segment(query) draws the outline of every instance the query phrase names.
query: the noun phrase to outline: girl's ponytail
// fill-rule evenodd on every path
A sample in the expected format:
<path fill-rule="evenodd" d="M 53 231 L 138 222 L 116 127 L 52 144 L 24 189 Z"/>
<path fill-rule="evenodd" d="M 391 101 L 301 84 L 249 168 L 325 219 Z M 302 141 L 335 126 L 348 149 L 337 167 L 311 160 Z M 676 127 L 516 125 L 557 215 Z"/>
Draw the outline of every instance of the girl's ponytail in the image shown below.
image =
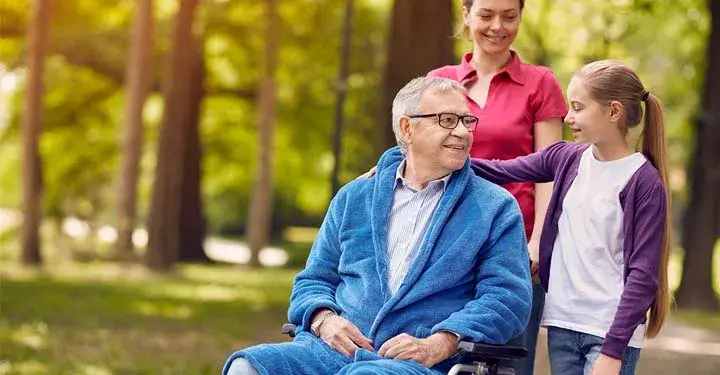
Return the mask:
<path fill-rule="evenodd" d="M 645 102 L 646 106 L 644 124 L 642 132 L 642 152 L 651 162 L 659 172 L 666 192 L 666 226 L 663 241 L 659 277 L 659 284 L 655 300 L 651 306 L 649 319 L 646 332 L 648 338 L 656 337 L 666 320 L 670 304 L 670 296 L 667 272 L 669 259 L 671 226 L 670 217 L 670 190 L 668 182 L 667 162 L 666 157 L 667 152 L 664 128 L 663 107 L 661 101 L 654 95 L 647 92 L 642 96 L 646 96 Z"/>

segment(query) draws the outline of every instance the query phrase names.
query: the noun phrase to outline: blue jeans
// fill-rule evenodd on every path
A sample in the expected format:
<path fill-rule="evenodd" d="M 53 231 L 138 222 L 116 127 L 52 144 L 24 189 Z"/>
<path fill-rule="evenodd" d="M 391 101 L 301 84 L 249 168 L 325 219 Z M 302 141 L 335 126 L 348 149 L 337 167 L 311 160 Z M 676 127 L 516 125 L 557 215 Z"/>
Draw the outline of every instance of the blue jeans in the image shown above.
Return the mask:
<path fill-rule="evenodd" d="M 588 375 L 600 354 L 604 338 L 571 330 L 555 327 L 548 327 L 548 347 L 551 370 L 552 374 L 557 375 Z M 640 348 L 627 347 L 622 360 L 620 375 L 633 375 L 640 355 Z"/>
<path fill-rule="evenodd" d="M 516 375 L 533 375 L 536 348 L 540 322 L 545 301 L 545 292 L 541 284 L 533 284 L 533 298 L 530 318 L 527 326 L 524 332 L 519 336 L 511 340 L 507 345 L 525 347 L 528 351 L 528 356 L 525 358 L 501 362 L 505 366 L 515 369 Z"/>

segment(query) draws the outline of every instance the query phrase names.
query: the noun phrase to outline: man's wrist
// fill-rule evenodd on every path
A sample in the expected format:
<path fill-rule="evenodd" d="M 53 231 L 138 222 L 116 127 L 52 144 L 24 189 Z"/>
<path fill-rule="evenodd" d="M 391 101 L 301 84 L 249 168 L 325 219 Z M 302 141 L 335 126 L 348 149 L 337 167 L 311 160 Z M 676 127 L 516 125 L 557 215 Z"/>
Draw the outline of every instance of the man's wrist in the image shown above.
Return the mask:
<path fill-rule="evenodd" d="M 320 328 L 325 321 L 332 316 L 337 315 L 334 310 L 326 309 L 319 309 L 318 312 L 314 313 L 311 322 L 310 331 L 316 336 L 320 337 L 320 331 L 319 333 Z"/>
<path fill-rule="evenodd" d="M 435 358 L 438 363 L 453 356 L 457 351 L 459 339 L 459 335 L 450 331 L 440 331 L 428 337 L 428 340 L 433 348 L 439 348 L 435 353 L 437 357 Z"/>
<path fill-rule="evenodd" d="M 315 323 L 315 321 L 326 313 L 329 312 L 334 312 L 334 310 L 327 308 L 320 308 L 314 311 L 310 320 L 311 324 Z"/>

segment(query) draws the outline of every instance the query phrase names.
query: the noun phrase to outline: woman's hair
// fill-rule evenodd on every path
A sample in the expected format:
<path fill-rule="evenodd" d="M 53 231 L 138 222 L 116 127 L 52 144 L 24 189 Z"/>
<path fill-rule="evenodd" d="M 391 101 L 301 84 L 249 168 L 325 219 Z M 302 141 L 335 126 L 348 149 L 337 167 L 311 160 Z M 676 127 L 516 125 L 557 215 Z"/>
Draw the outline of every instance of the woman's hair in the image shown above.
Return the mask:
<path fill-rule="evenodd" d="M 470 31 L 468 26 L 464 23 L 462 19 L 461 19 L 457 30 L 456 37 L 461 37 L 467 40 L 470 40 Z M 469 12 L 475 0 L 461 0 L 463 9 L 464 10 Z M 521 12 L 524 8 L 525 0 L 519 0 L 519 6 Z"/>
<path fill-rule="evenodd" d="M 620 62 L 609 60 L 603 60 L 587 64 L 575 75 L 581 78 L 593 99 L 602 104 L 607 105 L 613 101 L 617 101 L 623 104 L 625 122 L 620 131 L 627 132 L 628 128 L 637 127 L 643 118 L 642 102 L 645 102 L 645 109 L 644 120 L 641 138 L 642 146 L 642 152 L 659 172 L 666 194 L 666 224 L 659 270 L 659 285 L 655 300 L 650 308 L 650 315 L 646 335 L 651 338 L 656 336 L 662 327 L 668 314 L 670 301 L 667 273 L 670 242 L 670 192 L 668 181 L 663 113 L 663 107 L 661 101 L 654 95 L 646 90 L 638 76 L 631 68 Z"/>

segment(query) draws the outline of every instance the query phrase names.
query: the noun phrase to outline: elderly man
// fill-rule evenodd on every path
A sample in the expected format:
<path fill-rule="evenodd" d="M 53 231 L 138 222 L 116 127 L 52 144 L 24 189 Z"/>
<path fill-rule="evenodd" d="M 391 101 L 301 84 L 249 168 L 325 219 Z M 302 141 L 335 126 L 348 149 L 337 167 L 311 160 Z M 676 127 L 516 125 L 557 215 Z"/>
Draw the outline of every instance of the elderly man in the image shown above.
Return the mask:
<path fill-rule="evenodd" d="M 521 213 L 515 201 L 505 190 L 473 175 L 469 162 L 469 150 L 478 119 L 471 115 L 466 103 L 464 88 L 451 80 L 424 77 L 414 79 L 399 91 L 393 103 L 393 128 L 404 158 L 391 157 L 388 152 L 379 160 L 376 176 L 353 181 L 343 188 L 332 201 L 304 270 L 297 275 L 290 301 L 289 320 L 299 326 L 294 342 L 253 346 L 232 354 L 222 373 L 232 375 L 263 374 L 444 374 L 456 361 L 457 344 L 460 338 L 501 345 L 522 331 L 529 317 L 531 296 L 529 264 Z"/>

